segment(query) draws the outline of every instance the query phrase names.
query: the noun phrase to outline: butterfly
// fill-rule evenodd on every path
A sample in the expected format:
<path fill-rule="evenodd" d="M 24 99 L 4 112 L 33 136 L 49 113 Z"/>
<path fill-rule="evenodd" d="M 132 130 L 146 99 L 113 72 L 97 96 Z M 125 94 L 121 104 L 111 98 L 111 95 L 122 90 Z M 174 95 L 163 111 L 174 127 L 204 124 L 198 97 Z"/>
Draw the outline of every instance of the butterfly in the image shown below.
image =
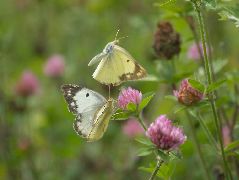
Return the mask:
<path fill-rule="evenodd" d="M 111 97 L 107 100 L 100 94 L 92 90 L 77 85 L 68 84 L 60 86 L 68 106 L 69 111 L 73 113 L 76 117 L 74 122 L 73 127 L 77 134 L 84 138 L 90 142 L 98 140 L 103 136 L 108 126 L 109 121 L 114 110 L 114 101 Z"/>
<path fill-rule="evenodd" d="M 136 61 L 125 49 L 117 45 L 119 42 L 119 38 L 118 41 L 115 37 L 115 40 L 107 44 L 101 53 L 97 55 L 89 62 L 88 66 L 90 66 L 99 62 L 100 62 L 93 74 L 93 78 L 100 82 L 101 83 L 107 85 L 111 85 L 111 84 L 115 86 L 120 84 L 125 81 L 131 80 L 135 80 L 140 79 L 146 76 L 146 70 L 139 64 Z M 116 38 L 118 33 L 117 31 Z"/>

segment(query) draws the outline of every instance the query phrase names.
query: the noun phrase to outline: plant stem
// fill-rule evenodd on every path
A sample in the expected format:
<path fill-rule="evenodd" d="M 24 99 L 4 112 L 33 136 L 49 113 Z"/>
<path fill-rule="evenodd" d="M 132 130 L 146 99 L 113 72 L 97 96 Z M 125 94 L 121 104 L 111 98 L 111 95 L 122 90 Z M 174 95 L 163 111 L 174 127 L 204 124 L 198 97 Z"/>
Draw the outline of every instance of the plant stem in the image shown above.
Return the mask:
<path fill-rule="evenodd" d="M 206 179 L 210 180 L 211 179 L 210 174 L 208 171 L 204 157 L 199 143 L 199 140 L 197 139 L 196 130 L 191 120 L 190 116 L 188 112 L 186 112 L 186 113 L 188 117 L 187 120 L 188 118 L 188 123 L 190 126 L 192 137 L 193 140 L 197 150 L 202 166 L 204 170 Z"/>
<path fill-rule="evenodd" d="M 198 114 L 197 119 L 198 119 L 200 124 L 204 130 L 204 131 L 206 134 L 211 144 L 212 144 L 216 151 L 220 150 L 218 149 L 218 145 L 216 141 L 212 135 L 206 124 L 204 123 L 204 119 L 202 118 L 200 114 Z"/>
<path fill-rule="evenodd" d="M 154 180 L 155 176 L 156 178 L 157 173 L 159 170 L 161 166 L 164 161 L 158 157 L 157 156 L 157 160 L 158 158 L 157 163 L 155 168 L 149 179 L 150 180 Z"/>
<path fill-rule="evenodd" d="M 160 158 L 156 152 L 155 154 L 157 162 L 157 164 L 154 171 L 153 172 L 150 177 L 149 180 L 153 180 L 157 174 L 157 173 L 159 170 L 161 166 L 164 161 L 161 159 Z M 147 128 L 143 120 L 142 113 L 141 111 L 140 113 L 136 113 L 138 114 L 137 117 L 142 127 L 143 127 L 146 133 L 147 129 Z"/>
<path fill-rule="evenodd" d="M 142 117 L 142 112 L 141 112 L 139 113 L 138 113 L 137 117 L 141 125 L 144 129 L 146 132 L 147 129 Z"/>
<path fill-rule="evenodd" d="M 189 26 L 192 32 L 197 48 L 197 49 L 199 53 L 201 61 L 203 58 L 202 50 L 201 49 L 199 40 L 198 35 L 195 28 L 194 20 L 192 16 L 189 16 L 185 17 L 185 19 Z"/>
<path fill-rule="evenodd" d="M 212 78 L 212 74 L 209 61 L 208 58 L 206 47 L 205 30 L 203 19 L 200 8 L 201 8 L 201 3 L 196 0 L 191 0 L 194 6 L 198 17 L 200 29 L 201 36 L 203 48 L 204 61 L 205 71 L 207 78 L 208 85 L 211 85 L 213 82 Z M 227 164 L 225 155 L 224 150 L 222 138 L 221 128 L 222 126 L 220 121 L 219 118 L 214 97 L 216 93 L 212 92 L 208 94 L 208 95 L 213 113 L 215 123 L 218 137 L 220 143 L 220 147 L 222 156 L 224 170 L 226 177 L 229 176 L 229 179 L 232 179 L 232 176 Z"/>

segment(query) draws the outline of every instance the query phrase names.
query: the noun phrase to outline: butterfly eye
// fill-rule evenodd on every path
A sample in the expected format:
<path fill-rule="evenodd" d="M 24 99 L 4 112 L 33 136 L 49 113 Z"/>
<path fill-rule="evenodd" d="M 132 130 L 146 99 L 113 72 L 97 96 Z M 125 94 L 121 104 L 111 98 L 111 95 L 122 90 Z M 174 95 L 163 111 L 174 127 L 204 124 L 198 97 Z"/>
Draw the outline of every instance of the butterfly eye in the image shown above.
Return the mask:
<path fill-rule="evenodd" d="M 87 98 L 89 95 L 89 93 L 87 93 L 86 96 Z"/>
<path fill-rule="evenodd" d="M 127 60 L 128 63 L 130 60 Z"/>

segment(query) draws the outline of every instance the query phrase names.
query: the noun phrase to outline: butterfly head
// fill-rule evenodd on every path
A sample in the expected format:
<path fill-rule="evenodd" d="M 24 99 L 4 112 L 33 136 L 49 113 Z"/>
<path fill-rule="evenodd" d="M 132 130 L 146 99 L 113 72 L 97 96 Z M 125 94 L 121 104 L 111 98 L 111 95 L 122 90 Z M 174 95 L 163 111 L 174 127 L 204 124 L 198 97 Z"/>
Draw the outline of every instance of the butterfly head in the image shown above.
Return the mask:
<path fill-rule="evenodd" d="M 113 52 L 114 46 L 118 41 L 118 40 L 110 42 L 105 46 L 105 47 L 103 51 L 104 53 L 108 54 Z"/>

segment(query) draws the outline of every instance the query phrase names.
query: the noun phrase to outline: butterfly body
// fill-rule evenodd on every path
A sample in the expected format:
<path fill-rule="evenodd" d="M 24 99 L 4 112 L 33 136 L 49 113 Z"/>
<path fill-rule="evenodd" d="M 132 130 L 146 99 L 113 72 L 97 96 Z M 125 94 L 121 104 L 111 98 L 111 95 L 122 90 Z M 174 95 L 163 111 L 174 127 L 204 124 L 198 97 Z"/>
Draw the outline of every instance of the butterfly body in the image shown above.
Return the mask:
<path fill-rule="evenodd" d="M 90 61 L 88 65 L 90 66 L 98 62 L 100 62 L 95 71 L 93 74 L 93 78 L 100 82 L 101 83 L 107 85 L 118 85 L 125 81 L 131 80 L 135 80 L 140 79 L 146 76 L 146 71 L 142 66 L 138 64 L 135 60 L 126 50 L 121 47 L 117 45 L 118 41 L 118 39 L 107 44 L 103 50 L 103 52 L 97 55 Z"/>
<path fill-rule="evenodd" d="M 86 88 L 75 85 L 67 84 L 62 86 L 62 91 L 66 101 L 68 103 L 68 107 L 69 111 L 76 115 L 75 121 L 73 122 L 73 127 L 77 134 L 88 140 L 86 141 L 95 141 L 101 138 L 105 132 L 108 126 L 109 121 L 114 109 L 113 103 L 113 99 L 106 100 L 103 96 L 98 93 Z"/>

